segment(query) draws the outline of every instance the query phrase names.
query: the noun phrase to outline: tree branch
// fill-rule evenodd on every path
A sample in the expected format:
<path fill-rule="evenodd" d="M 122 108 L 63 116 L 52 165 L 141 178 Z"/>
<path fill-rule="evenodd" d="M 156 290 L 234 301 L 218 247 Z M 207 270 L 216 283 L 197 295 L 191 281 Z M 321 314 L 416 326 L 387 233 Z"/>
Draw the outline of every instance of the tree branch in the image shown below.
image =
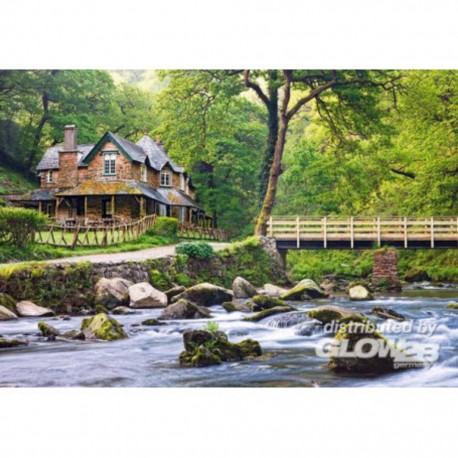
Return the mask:
<path fill-rule="evenodd" d="M 407 177 L 411 179 L 415 179 L 416 178 L 416 174 L 412 172 L 404 171 L 400 169 L 396 169 L 391 167 L 388 167 L 389 170 L 394 173 L 400 175 Z"/>
<path fill-rule="evenodd" d="M 250 70 L 245 70 L 244 73 L 244 85 L 248 88 L 252 88 L 267 107 L 270 103 L 270 101 L 266 94 L 264 93 L 259 85 L 250 80 Z"/>

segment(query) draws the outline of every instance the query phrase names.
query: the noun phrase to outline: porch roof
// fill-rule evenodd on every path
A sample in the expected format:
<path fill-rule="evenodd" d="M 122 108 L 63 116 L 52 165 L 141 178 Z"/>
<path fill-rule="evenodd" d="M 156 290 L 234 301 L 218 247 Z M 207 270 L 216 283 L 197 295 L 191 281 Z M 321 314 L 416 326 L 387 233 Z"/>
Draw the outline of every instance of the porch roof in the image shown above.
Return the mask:
<path fill-rule="evenodd" d="M 168 203 L 157 190 L 142 183 L 137 182 L 123 181 L 104 182 L 91 180 L 87 180 L 76 187 L 56 194 L 56 197 L 98 196 L 115 195 L 123 195 L 144 196 L 164 204 L 168 204 Z"/>
<path fill-rule="evenodd" d="M 198 209 L 201 209 L 195 201 L 191 197 L 187 195 L 183 192 L 177 189 L 161 187 L 156 190 L 168 203 L 168 205 L 176 206 L 191 207 Z"/>
<path fill-rule="evenodd" d="M 55 199 L 55 195 L 58 191 L 58 189 L 36 189 L 32 191 L 22 195 L 17 201 L 27 202 L 30 201 L 51 201 Z"/>

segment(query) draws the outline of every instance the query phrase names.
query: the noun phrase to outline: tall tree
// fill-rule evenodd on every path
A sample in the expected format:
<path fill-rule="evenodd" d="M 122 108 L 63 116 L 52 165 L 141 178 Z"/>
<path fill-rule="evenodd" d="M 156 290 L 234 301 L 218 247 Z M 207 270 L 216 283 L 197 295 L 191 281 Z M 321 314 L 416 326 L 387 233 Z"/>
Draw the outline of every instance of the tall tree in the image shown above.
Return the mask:
<path fill-rule="evenodd" d="M 383 90 L 394 91 L 398 77 L 384 71 L 339 71 L 335 70 L 325 71 L 312 71 L 284 70 L 275 75 L 275 86 L 280 86 L 281 98 L 278 109 L 278 130 L 275 140 L 275 146 L 266 193 L 259 215 L 255 232 L 260 235 L 266 233 L 266 224 L 272 212 L 275 202 L 278 180 L 282 170 L 282 161 L 287 135 L 289 123 L 301 109 L 312 101 L 316 103 L 322 116 L 334 129 L 337 134 L 339 123 L 345 124 L 351 122 L 355 128 L 360 127 L 362 132 L 366 129 L 367 124 L 361 123 L 361 112 L 370 113 L 373 122 L 380 118 L 376 108 L 379 101 L 377 95 Z M 244 70 L 244 82 L 246 87 L 254 91 L 262 102 L 267 106 L 272 102 L 258 81 L 251 79 L 250 70 Z M 350 112 L 356 115 L 352 122 L 349 116 Z M 273 83 L 268 81 L 268 88 Z M 273 76 L 268 73 L 269 80 Z"/>

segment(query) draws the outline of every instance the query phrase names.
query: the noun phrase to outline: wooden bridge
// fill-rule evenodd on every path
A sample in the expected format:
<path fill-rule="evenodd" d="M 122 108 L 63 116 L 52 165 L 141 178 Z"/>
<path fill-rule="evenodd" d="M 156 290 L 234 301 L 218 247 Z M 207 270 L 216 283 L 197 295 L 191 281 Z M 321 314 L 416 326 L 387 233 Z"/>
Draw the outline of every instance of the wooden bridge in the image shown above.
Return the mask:
<path fill-rule="evenodd" d="M 334 217 L 298 216 L 272 216 L 267 223 L 267 235 L 275 239 L 279 250 L 298 249 L 365 249 L 386 246 L 409 249 L 430 248 L 458 248 L 458 217 Z"/>

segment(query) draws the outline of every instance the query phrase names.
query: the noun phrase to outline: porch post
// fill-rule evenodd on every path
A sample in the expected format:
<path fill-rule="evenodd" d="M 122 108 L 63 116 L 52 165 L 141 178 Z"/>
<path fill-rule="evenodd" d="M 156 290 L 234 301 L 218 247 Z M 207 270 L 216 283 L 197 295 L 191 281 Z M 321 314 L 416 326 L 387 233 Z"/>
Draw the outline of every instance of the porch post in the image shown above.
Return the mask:
<path fill-rule="evenodd" d="M 86 195 L 84 198 L 84 214 L 85 218 L 87 218 L 88 202 L 88 198 Z"/>
<path fill-rule="evenodd" d="M 111 204 L 112 218 L 114 218 L 115 214 L 115 197 L 113 194 L 111 197 Z"/>
<path fill-rule="evenodd" d="M 39 201 L 39 211 L 41 214 L 42 210 L 42 201 Z"/>

